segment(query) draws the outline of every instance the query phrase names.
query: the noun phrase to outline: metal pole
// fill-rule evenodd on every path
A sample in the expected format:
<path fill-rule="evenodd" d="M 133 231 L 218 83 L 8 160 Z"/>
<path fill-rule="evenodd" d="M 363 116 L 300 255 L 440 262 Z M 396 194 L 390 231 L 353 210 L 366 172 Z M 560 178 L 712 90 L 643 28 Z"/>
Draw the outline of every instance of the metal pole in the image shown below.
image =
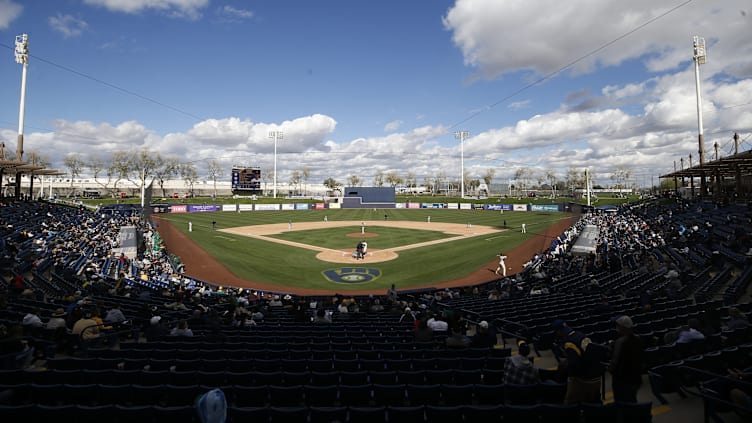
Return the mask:
<path fill-rule="evenodd" d="M 704 38 L 696 36 L 693 36 L 693 57 L 695 65 L 696 98 L 697 102 L 698 127 L 699 161 L 700 167 L 705 163 L 704 150 L 704 143 L 702 109 L 701 89 L 700 86 L 700 65 L 706 63 L 705 46 Z M 701 195 L 705 195 L 706 191 L 706 182 L 704 172 L 701 176 Z"/>
<path fill-rule="evenodd" d="M 273 186 L 274 184 L 273 191 L 273 198 L 277 198 L 277 144 L 278 140 L 283 138 L 283 131 L 270 131 L 268 135 L 270 139 L 274 139 L 274 153 Z"/>
<path fill-rule="evenodd" d="M 469 131 L 459 131 L 455 133 L 455 139 L 459 139 L 461 143 L 461 185 L 461 198 L 464 198 L 465 194 L 464 168 L 464 143 L 465 139 L 469 136 Z"/>

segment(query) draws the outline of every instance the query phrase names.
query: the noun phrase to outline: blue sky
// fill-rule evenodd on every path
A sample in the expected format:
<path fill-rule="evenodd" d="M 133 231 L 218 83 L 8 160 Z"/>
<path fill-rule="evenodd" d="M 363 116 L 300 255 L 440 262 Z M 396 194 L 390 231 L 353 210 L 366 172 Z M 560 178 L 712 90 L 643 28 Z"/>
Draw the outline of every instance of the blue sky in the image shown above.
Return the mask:
<path fill-rule="evenodd" d="M 228 167 L 239 163 L 273 167 L 273 142 L 268 139 L 268 130 L 284 130 L 278 156 L 279 179 L 285 181 L 291 171 L 310 168 L 312 183 L 331 177 L 344 183 L 350 175 L 359 175 L 366 186 L 378 171 L 417 174 L 419 182 L 427 178 L 460 179 L 459 146 L 452 133 L 460 129 L 471 132 L 465 144 L 466 175 L 477 178 L 494 167 L 497 183 L 505 182 L 521 167 L 537 175 L 551 169 L 562 177 L 568 169 L 590 167 L 603 185 L 615 169 L 629 168 L 637 185 L 649 184 L 652 177 L 669 172 L 681 157 L 697 156 L 697 122 L 691 36 L 704 35 L 708 46 L 708 63 L 701 68 L 707 158 L 712 158 L 715 141 L 721 146 L 721 156 L 730 154 L 734 130 L 741 134 L 745 151 L 752 141 L 752 7 L 745 1 L 679 0 L 675 1 L 535 0 L 298 1 L 182 0 L 78 0 L 38 1 L 0 0 L 0 73 L 3 77 L 0 107 L 0 137 L 9 151 L 15 151 L 21 66 L 14 62 L 12 48 L 16 34 L 28 33 L 30 50 L 25 127 L 25 150 L 42 153 L 60 170 L 65 154 L 105 158 L 114 151 L 145 148 L 204 167 L 207 159 L 219 159 Z"/>

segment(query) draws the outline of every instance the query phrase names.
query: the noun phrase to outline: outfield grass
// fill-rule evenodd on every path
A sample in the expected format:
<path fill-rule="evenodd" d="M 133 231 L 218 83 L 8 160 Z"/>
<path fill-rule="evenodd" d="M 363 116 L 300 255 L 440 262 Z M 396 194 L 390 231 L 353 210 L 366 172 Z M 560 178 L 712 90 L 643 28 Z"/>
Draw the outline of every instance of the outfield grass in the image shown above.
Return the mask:
<path fill-rule="evenodd" d="M 492 260 L 500 250 L 507 251 L 539 233 L 543 233 L 549 225 L 560 219 L 569 216 L 559 213 L 506 212 L 433 209 L 392 209 L 384 210 L 360 209 L 328 210 L 232 212 L 177 214 L 162 215 L 241 278 L 253 281 L 272 283 L 286 286 L 324 289 L 341 291 L 386 288 L 393 283 L 401 288 L 423 286 L 450 280 L 467 275 Z M 381 276 L 372 282 L 344 284 L 331 282 L 322 275 L 323 271 L 349 266 L 318 260 L 314 251 L 212 230 L 211 222 L 216 219 L 217 229 L 277 223 L 322 221 L 325 215 L 329 221 L 357 221 L 382 220 L 386 212 L 389 221 L 426 221 L 429 215 L 432 222 L 441 222 L 492 226 L 503 230 L 505 220 L 511 230 L 490 235 L 469 237 L 447 243 L 402 251 L 396 260 L 366 265 L 381 270 Z M 345 234 L 361 231 L 359 226 L 321 230 L 296 231 L 276 235 L 282 238 L 330 248 L 353 248 L 358 240 Z M 380 234 L 375 238 L 368 239 L 369 248 L 385 248 L 449 236 L 438 232 L 366 226 L 368 231 Z M 527 234 L 521 234 L 519 229 L 522 222 L 527 224 Z M 546 248 L 552 240 L 543 240 L 541 249 Z M 188 233 L 188 221 L 193 223 L 193 231 Z"/>

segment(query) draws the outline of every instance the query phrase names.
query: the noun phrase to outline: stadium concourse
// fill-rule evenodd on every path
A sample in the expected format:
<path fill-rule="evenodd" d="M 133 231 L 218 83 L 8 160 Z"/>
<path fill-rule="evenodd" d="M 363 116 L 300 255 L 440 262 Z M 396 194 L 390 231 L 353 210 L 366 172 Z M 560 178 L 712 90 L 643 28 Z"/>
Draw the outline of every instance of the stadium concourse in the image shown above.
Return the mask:
<path fill-rule="evenodd" d="M 734 401 L 752 393 L 744 372 L 752 369 L 749 288 L 752 277 L 752 213 L 746 205 L 729 205 L 673 200 L 664 202 L 647 201 L 624 206 L 615 214 L 585 215 L 556 235 L 556 241 L 530 256 L 522 273 L 480 284 L 349 297 L 278 294 L 260 296 L 256 290 L 225 287 L 186 277 L 173 269 L 169 255 L 148 224 L 130 213 L 99 213 L 42 202 L 10 202 L 0 206 L 0 230 L 2 253 L 0 413 L 4 422 L 45 420 L 191 422 L 206 418 L 205 407 L 226 411 L 227 421 L 377 422 L 445 422 L 478 421 L 591 422 L 703 421 L 706 415 L 739 422 L 752 408 Z M 617 337 L 615 321 L 636 333 L 641 354 L 631 355 L 643 376 L 636 403 L 613 401 L 610 373 L 606 370 L 611 346 Z M 578 384 L 577 366 L 560 366 L 571 347 L 567 326 L 587 337 L 582 358 L 598 381 L 600 402 L 566 403 Z M 586 224 L 599 229 L 595 255 L 574 255 L 569 251 Z M 135 258 L 116 253 L 122 226 L 135 227 L 143 244 Z M 525 345 L 532 346 L 533 367 L 520 376 Z M 219 388 L 197 404 L 196 397 Z"/>

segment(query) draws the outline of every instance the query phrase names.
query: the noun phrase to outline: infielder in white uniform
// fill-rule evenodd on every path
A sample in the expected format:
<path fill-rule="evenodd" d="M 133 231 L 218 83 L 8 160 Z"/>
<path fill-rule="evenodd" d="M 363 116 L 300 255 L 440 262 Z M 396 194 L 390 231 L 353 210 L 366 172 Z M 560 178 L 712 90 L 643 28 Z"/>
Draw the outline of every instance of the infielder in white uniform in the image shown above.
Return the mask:
<path fill-rule="evenodd" d="M 498 275 L 500 270 L 502 271 L 502 275 L 505 277 L 507 276 L 506 272 L 505 259 L 508 257 L 502 253 L 504 252 L 500 252 L 497 256 L 499 257 L 499 263 L 494 273 Z"/>

